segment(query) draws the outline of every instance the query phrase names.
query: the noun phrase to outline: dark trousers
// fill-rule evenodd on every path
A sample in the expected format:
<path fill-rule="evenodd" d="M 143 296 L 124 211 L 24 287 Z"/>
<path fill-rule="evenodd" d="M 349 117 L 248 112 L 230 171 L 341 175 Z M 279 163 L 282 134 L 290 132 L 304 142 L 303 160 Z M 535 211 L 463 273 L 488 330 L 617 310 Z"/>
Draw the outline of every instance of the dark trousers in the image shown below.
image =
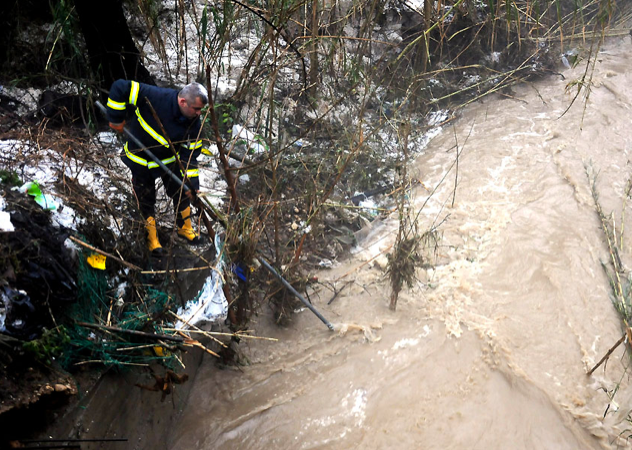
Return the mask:
<path fill-rule="evenodd" d="M 139 165 L 138 167 L 129 167 L 132 171 L 132 179 L 133 189 L 138 199 L 142 216 L 145 220 L 149 217 L 155 217 L 156 189 L 156 179 L 160 178 L 165 188 L 167 195 L 173 199 L 176 216 L 176 223 L 180 228 L 184 223 L 179 213 L 190 206 L 190 201 L 182 191 L 181 186 L 160 168 L 150 169 Z M 166 167 L 177 170 L 176 175 L 180 173 L 175 163 Z"/>

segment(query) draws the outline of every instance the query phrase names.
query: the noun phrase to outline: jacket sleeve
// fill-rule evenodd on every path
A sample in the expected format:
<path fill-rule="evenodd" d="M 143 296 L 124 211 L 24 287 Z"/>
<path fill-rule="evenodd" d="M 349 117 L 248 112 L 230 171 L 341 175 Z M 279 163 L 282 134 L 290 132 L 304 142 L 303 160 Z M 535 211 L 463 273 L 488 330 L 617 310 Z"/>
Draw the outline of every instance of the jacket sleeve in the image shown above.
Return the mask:
<path fill-rule="evenodd" d="M 107 117 L 110 122 L 115 123 L 120 123 L 125 120 L 127 107 L 130 105 L 134 107 L 138 104 L 139 100 L 148 95 L 154 87 L 131 80 L 117 79 L 112 85 L 109 94 L 107 105 Z"/>
<path fill-rule="evenodd" d="M 130 95 L 132 88 L 132 81 L 120 79 L 112 83 L 107 103 L 107 117 L 109 122 L 116 123 L 120 123 L 124 121 L 126 117 L 126 109 L 130 99 Z"/>

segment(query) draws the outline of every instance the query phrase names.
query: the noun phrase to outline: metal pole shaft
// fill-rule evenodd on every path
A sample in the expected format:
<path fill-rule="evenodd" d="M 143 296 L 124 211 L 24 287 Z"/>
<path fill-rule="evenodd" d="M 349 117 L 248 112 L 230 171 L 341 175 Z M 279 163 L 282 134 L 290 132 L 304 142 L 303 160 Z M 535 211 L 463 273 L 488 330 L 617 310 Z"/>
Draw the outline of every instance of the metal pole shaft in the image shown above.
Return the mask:
<path fill-rule="evenodd" d="M 309 302 L 288 282 L 262 257 L 257 257 L 260 263 L 278 279 L 283 285 L 305 305 L 311 311 L 332 331 L 334 331 L 333 325 L 316 310 L 313 305 Z"/>

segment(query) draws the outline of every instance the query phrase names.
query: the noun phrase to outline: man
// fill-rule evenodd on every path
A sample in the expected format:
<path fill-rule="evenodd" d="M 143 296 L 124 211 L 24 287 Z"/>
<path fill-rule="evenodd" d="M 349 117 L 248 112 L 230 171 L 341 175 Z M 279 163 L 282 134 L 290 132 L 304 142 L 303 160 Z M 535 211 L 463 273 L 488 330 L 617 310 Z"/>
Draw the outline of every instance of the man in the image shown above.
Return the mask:
<path fill-rule="evenodd" d="M 134 81 L 119 79 L 112 84 L 107 104 L 108 119 L 111 128 L 122 134 L 125 123 L 127 107 L 134 108 L 134 115 L 128 126 L 130 131 L 143 145 L 169 168 L 180 179 L 187 178 L 189 188 L 199 190 L 198 157 L 202 149 L 202 143 L 200 139 L 201 121 L 199 117 L 202 109 L 208 102 L 208 91 L 199 83 L 188 84 L 180 91 L 148 85 Z M 168 195 L 173 199 L 176 216 L 177 235 L 192 243 L 199 243 L 199 236 L 194 230 L 191 224 L 190 195 L 183 195 L 183 190 L 163 169 L 132 141 L 127 141 L 121 154 L 122 161 L 131 169 L 133 187 L 145 222 L 148 249 L 155 254 L 159 254 L 163 251 L 157 235 L 155 216 L 156 189 L 155 180 L 160 177 Z"/>

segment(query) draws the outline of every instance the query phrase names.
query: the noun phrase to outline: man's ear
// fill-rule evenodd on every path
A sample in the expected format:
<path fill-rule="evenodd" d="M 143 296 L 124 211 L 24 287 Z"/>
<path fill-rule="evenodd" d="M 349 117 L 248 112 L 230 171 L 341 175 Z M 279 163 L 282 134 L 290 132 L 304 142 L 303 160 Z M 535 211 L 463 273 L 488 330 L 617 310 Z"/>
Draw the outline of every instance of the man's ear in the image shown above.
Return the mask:
<path fill-rule="evenodd" d="M 186 106 L 187 102 L 185 98 L 183 97 L 178 96 L 178 104 L 183 107 Z"/>

